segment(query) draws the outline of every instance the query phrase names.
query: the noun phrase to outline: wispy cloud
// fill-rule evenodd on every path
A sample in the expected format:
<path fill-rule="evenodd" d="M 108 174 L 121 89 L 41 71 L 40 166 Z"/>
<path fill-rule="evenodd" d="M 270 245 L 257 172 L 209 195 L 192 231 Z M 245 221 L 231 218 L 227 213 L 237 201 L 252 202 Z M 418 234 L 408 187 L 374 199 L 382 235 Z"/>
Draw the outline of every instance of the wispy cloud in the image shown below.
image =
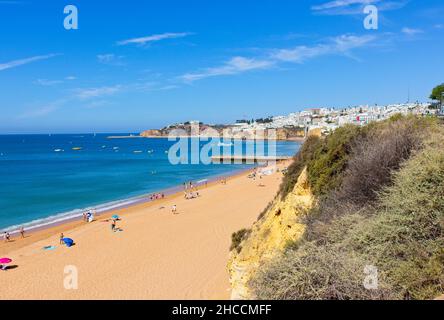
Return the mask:
<path fill-rule="evenodd" d="M 316 5 L 311 7 L 312 11 L 317 14 L 330 15 L 350 15 L 363 14 L 363 8 L 367 5 L 373 4 L 376 5 L 379 11 L 385 11 L 401 9 L 407 4 L 409 0 L 335 0 Z"/>
<path fill-rule="evenodd" d="M 80 98 L 78 99 L 84 100 L 93 98 L 97 98 L 99 97 L 112 95 L 122 91 L 123 87 L 122 85 L 115 85 L 113 86 L 105 86 L 93 88 L 89 88 L 77 89 L 75 91 L 75 97 Z"/>
<path fill-rule="evenodd" d="M 186 32 L 182 32 L 180 33 L 167 33 L 151 35 L 143 37 L 135 38 L 124 40 L 117 42 L 117 45 L 126 45 L 133 44 L 142 45 L 150 43 L 168 39 L 182 38 L 193 34 L 194 33 Z"/>
<path fill-rule="evenodd" d="M 290 49 L 282 49 L 274 50 L 272 56 L 274 59 L 286 62 L 301 63 L 309 59 L 325 55 L 337 54 L 341 54 L 349 56 L 351 50 L 363 47 L 367 45 L 376 39 L 376 37 L 371 35 L 358 36 L 352 35 L 343 35 L 329 39 L 326 43 L 311 46 L 300 46 Z"/>
<path fill-rule="evenodd" d="M 121 56 L 118 56 L 114 54 L 99 54 L 101 55 L 97 55 L 97 60 L 98 58 L 99 63 L 116 66 L 121 66 L 126 64 L 121 60 L 125 57 Z"/>
<path fill-rule="evenodd" d="M 274 62 L 270 60 L 263 60 L 252 58 L 247 58 L 238 56 L 234 57 L 222 65 L 217 67 L 212 68 L 208 68 L 200 72 L 190 73 L 185 74 L 180 77 L 183 81 L 187 82 L 191 82 L 211 77 L 227 75 L 232 75 L 254 70 L 271 68 L 273 66 Z"/>
<path fill-rule="evenodd" d="M 264 57 L 248 58 L 238 56 L 231 59 L 220 66 L 206 69 L 197 72 L 187 73 L 178 78 L 184 82 L 189 83 L 211 77 L 233 75 L 255 70 L 268 69 L 273 67 L 281 63 L 302 63 L 309 59 L 325 55 L 338 54 L 351 56 L 351 51 L 368 45 L 376 39 L 376 36 L 370 35 L 359 36 L 351 35 L 342 35 L 340 36 L 328 39 L 325 43 L 309 46 L 299 46 L 291 48 L 267 50 L 268 54 Z"/>
<path fill-rule="evenodd" d="M 43 86 L 52 86 L 64 83 L 67 81 L 72 81 L 78 79 L 74 76 L 68 76 L 61 80 L 57 80 L 41 79 L 37 79 L 35 82 L 35 84 Z"/>
<path fill-rule="evenodd" d="M 361 4 L 365 4 L 365 5 L 379 2 L 382 0 L 334 0 L 336 1 L 332 1 L 317 5 L 312 6 L 312 10 L 322 10 L 338 8 L 347 7 L 352 5 Z"/>
<path fill-rule="evenodd" d="M 34 82 L 37 84 L 43 86 L 53 86 L 59 84 L 64 82 L 61 80 L 54 80 L 42 79 L 38 79 Z"/>
<path fill-rule="evenodd" d="M 65 108 L 69 105 L 91 109 L 115 104 L 113 103 L 115 102 L 106 100 L 106 97 L 116 95 L 120 93 L 131 92 L 146 93 L 150 92 L 172 90 L 180 87 L 178 85 L 164 84 L 160 82 L 133 82 L 133 83 L 85 88 L 78 88 L 71 90 L 67 96 L 55 101 L 47 103 L 37 108 L 28 111 L 19 116 L 18 119 L 29 118 L 33 118 L 46 116 L 62 108 Z M 73 76 L 65 77 L 73 80 L 77 78 Z M 44 80 L 42 83 L 46 83 Z"/>
<path fill-rule="evenodd" d="M 423 30 L 419 29 L 409 28 L 410 27 L 405 27 L 400 31 L 405 34 L 409 36 L 412 36 L 423 33 Z"/>
<path fill-rule="evenodd" d="M 50 54 L 46 55 L 41 55 L 23 59 L 15 60 L 8 62 L 0 64 L 0 71 L 20 66 L 28 64 L 34 62 L 42 60 L 45 60 L 59 55 L 61 54 Z"/>
<path fill-rule="evenodd" d="M 64 105 L 68 100 L 66 99 L 60 99 L 53 102 L 48 103 L 34 110 L 25 112 L 17 117 L 18 119 L 22 119 L 40 117 L 47 115 L 54 112 Z"/>

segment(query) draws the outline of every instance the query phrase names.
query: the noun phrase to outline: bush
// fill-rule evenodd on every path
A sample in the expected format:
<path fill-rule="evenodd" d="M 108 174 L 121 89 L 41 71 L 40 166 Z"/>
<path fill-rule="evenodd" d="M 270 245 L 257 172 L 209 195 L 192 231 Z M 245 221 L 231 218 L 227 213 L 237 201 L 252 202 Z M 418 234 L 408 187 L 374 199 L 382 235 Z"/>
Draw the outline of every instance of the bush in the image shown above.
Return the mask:
<path fill-rule="evenodd" d="M 310 186 L 314 194 L 320 196 L 327 194 L 331 190 L 335 189 L 341 182 L 342 174 L 346 167 L 352 148 L 353 142 L 361 136 L 361 128 L 353 125 L 347 125 L 336 130 L 330 135 L 326 137 L 322 143 L 317 144 L 317 148 L 314 150 L 313 154 L 307 164 L 307 168 Z"/>
<path fill-rule="evenodd" d="M 297 182 L 299 176 L 306 165 L 312 159 L 314 152 L 318 146 L 321 142 L 321 138 L 314 136 L 309 136 L 306 140 L 297 154 L 293 157 L 293 161 L 290 166 L 289 166 L 281 184 L 278 193 L 281 197 L 283 199 L 292 191 Z"/>
<path fill-rule="evenodd" d="M 444 154 L 444 130 L 435 126 L 434 120 L 407 118 L 400 118 L 364 128 L 360 133 L 360 140 L 366 148 L 354 150 L 347 166 L 337 197 L 342 196 L 346 205 L 336 207 L 337 212 L 317 225 L 316 231 L 296 246 L 289 246 L 287 251 L 261 267 L 249 284 L 259 299 L 431 299 L 444 292 Z M 365 277 L 364 268 L 368 264 L 378 268 L 378 290 L 366 290 L 362 284 Z M 359 175 L 358 169 L 364 172 L 357 181 L 349 176 L 350 171 Z M 321 206 L 317 211 L 321 216 L 325 213 Z M 355 187 L 342 188 L 349 183 Z M 369 151 L 378 152 L 378 155 L 370 154 Z M 366 179 L 373 173 L 377 176 Z"/>
<path fill-rule="evenodd" d="M 230 251 L 236 250 L 238 254 L 239 253 L 242 251 L 241 242 L 247 238 L 251 232 L 251 229 L 242 229 L 238 231 L 233 233 L 231 238 L 232 240 L 231 246 L 230 247 Z"/>

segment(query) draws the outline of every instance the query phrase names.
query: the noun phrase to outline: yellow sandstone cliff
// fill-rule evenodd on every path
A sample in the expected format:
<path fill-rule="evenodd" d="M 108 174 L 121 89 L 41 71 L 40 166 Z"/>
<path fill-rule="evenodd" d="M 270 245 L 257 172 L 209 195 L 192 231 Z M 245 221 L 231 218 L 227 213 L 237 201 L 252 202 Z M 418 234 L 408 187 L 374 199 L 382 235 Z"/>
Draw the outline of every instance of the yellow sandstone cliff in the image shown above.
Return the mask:
<path fill-rule="evenodd" d="M 309 188 L 306 168 L 300 175 L 292 192 L 282 200 L 278 197 L 274 201 L 263 217 L 256 222 L 253 226 L 250 235 L 241 244 L 242 249 L 239 254 L 235 249 L 231 252 L 228 264 L 228 268 L 232 290 L 231 299 L 250 299 L 254 298 L 247 285 L 248 282 L 255 273 L 260 263 L 269 259 L 281 252 L 290 241 L 298 240 L 303 234 L 305 230 L 305 226 L 298 220 L 299 216 L 305 212 L 313 205 L 314 198 Z"/>

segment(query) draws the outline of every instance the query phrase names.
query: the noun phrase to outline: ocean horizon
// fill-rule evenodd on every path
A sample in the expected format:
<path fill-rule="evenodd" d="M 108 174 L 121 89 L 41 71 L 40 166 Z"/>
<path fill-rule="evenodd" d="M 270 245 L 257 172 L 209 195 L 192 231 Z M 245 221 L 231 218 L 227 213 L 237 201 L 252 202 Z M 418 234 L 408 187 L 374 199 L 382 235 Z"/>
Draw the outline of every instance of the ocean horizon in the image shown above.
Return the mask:
<path fill-rule="evenodd" d="M 0 174 L 3 179 L 0 189 L 0 230 L 15 230 L 21 226 L 29 229 L 77 217 L 85 210 L 93 208 L 100 212 L 130 204 L 146 198 L 150 193 L 178 191 L 183 182 L 191 181 L 197 182 L 233 174 L 237 171 L 248 169 L 254 165 L 242 164 L 189 164 L 173 165 L 169 162 L 167 151 L 175 142 L 164 138 L 134 139 L 108 139 L 109 133 L 93 134 L 12 134 L 0 135 Z M 276 155 L 292 156 L 297 152 L 300 143 L 288 141 L 276 141 Z M 250 141 L 242 141 L 242 153 L 246 152 L 257 145 Z M 199 152 L 208 141 L 199 141 Z M 189 149 L 189 157 L 195 151 Z M 265 156 L 268 151 L 265 143 Z M 120 133 L 127 136 L 132 133 Z"/>

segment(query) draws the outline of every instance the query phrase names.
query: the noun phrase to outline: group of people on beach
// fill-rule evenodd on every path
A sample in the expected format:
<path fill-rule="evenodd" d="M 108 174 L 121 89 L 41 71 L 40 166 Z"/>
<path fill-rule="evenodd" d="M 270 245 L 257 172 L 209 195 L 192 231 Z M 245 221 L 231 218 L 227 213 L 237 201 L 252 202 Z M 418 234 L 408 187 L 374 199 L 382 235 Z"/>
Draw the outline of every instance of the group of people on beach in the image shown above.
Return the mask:
<path fill-rule="evenodd" d="M 195 191 L 185 192 L 184 193 L 184 197 L 187 201 L 188 200 L 194 199 L 199 197 L 200 195 L 198 190 Z"/>
<path fill-rule="evenodd" d="M 184 182 L 184 198 L 187 200 L 198 198 L 200 195 L 197 186 L 194 185 L 192 181 L 188 181 L 190 182 Z"/>
<path fill-rule="evenodd" d="M 11 240 L 11 236 L 9 232 L 4 232 L 3 234 L 4 242 L 10 242 Z M 20 227 L 19 232 L 21 236 L 21 238 L 25 238 L 25 231 L 24 227 Z"/>
<path fill-rule="evenodd" d="M 157 194 L 153 194 L 148 198 L 152 201 L 162 199 L 164 199 L 165 196 L 164 193 L 155 193 Z"/>
<path fill-rule="evenodd" d="M 183 184 L 185 192 L 187 190 L 190 190 L 194 188 L 193 182 L 191 181 L 187 181 L 189 182 L 184 182 Z"/>
<path fill-rule="evenodd" d="M 91 211 L 91 210 L 84 212 L 82 216 L 83 216 L 83 221 L 88 222 L 92 222 L 94 219 L 94 215 L 95 217 L 96 210 Z"/>

